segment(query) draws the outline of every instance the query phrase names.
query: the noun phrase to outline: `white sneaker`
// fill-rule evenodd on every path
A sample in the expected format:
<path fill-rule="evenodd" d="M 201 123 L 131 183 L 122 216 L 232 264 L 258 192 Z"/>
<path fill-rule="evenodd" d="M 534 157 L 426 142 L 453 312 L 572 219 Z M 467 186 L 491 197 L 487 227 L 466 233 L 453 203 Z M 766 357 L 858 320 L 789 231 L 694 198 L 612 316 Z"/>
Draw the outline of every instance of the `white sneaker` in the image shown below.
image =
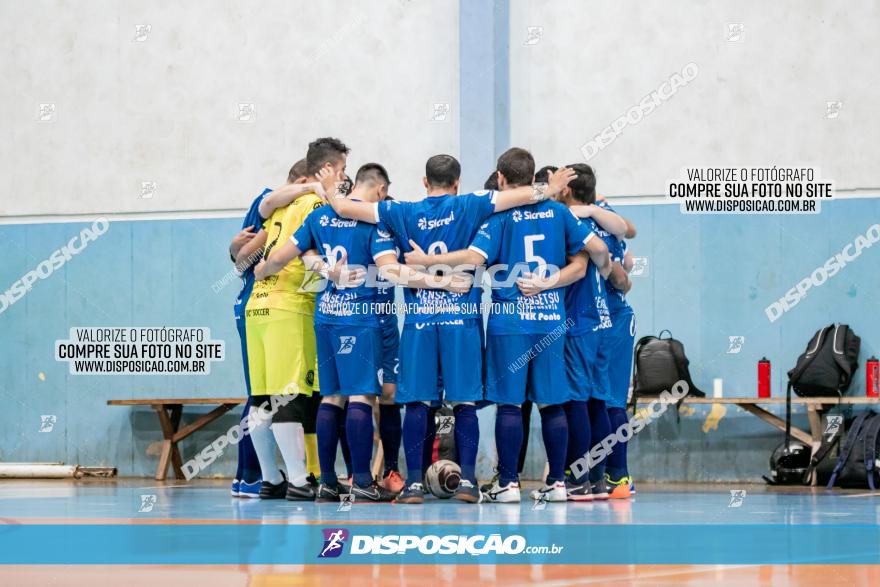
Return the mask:
<path fill-rule="evenodd" d="M 551 485 L 547 485 L 531 492 L 531 498 L 535 500 L 551 502 L 566 502 L 568 498 L 564 482 L 562 481 L 556 481 Z"/>
<path fill-rule="evenodd" d="M 520 486 L 518 482 L 512 482 L 503 487 L 500 486 L 497 479 L 488 490 L 483 493 L 486 502 L 507 503 L 519 503 L 521 500 Z"/>

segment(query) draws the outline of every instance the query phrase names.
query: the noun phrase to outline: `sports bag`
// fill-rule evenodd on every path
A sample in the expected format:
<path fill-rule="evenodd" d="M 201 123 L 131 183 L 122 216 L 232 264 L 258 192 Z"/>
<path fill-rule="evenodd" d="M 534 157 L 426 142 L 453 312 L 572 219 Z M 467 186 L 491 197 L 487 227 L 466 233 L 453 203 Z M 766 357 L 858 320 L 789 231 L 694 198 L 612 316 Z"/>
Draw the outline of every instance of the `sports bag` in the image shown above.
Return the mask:
<path fill-rule="evenodd" d="M 826 489 L 832 489 L 835 485 L 848 488 L 869 488 L 873 490 L 880 486 L 880 471 L 878 471 L 878 458 L 880 458 L 880 414 L 869 411 L 865 411 L 858 415 L 851 425 L 844 444 Z"/>
<path fill-rule="evenodd" d="M 860 338 L 846 325 L 831 324 L 817 331 L 811 339 L 804 353 L 800 355 L 794 368 L 788 372 L 789 380 L 787 394 L 792 390 L 801 397 L 841 396 L 849 387 L 858 365 L 858 358 L 860 347 Z"/>
<path fill-rule="evenodd" d="M 705 393 L 700 390 L 694 385 L 689 372 L 689 361 L 686 357 L 683 344 L 679 341 L 673 338 L 669 330 L 662 330 L 657 337 L 653 336 L 642 337 L 635 345 L 633 364 L 633 382 L 632 405 L 636 404 L 638 396 L 657 396 L 665 390 L 671 390 L 673 385 L 683 379 L 689 386 L 688 396 L 705 397 Z M 663 338 L 664 333 L 668 334 L 668 338 Z"/>

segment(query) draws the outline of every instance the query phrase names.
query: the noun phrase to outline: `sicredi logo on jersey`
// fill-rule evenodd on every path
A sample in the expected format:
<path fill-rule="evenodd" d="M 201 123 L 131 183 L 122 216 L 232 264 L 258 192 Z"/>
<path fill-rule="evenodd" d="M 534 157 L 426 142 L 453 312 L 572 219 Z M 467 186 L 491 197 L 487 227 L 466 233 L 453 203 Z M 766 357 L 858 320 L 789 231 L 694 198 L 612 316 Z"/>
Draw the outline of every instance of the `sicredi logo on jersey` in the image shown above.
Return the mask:
<path fill-rule="evenodd" d="M 326 216 L 322 216 L 319 222 L 322 227 L 339 228 L 351 228 L 357 226 L 357 220 L 344 220 L 337 218 L 329 218 Z"/>
<path fill-rule="evenodd" d="M 519 222 L 522 220 L 532 220 L 554 218 L 554 210 L 551 209 L 540 212 L 514 210 L 512 214 L 512 218 L 514 222 Z"/>
<path fill-rule="evenodd" d="M 419 230 L 430 230 L 449 225 L 454 219 L 454 211 L 449 213 L 448 217 L 436 219 L 428 219 L 423 216 L 418 219 L 417 223 Z"/>

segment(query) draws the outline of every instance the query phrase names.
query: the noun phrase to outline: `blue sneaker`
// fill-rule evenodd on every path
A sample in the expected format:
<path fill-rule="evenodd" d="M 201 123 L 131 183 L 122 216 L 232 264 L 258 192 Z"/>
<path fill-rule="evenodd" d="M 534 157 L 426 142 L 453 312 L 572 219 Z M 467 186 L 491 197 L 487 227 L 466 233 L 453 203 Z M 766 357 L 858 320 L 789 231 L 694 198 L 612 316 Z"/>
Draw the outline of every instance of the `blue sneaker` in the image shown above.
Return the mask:
<path fill-rule="evenodd" d="M 257 479 L 257 481 L 250 483 L 243 481 L 239 481 L 239 491 L 238 496 L 244 498 L 259 499 L 260 495 L 261 481 Z"/>
<path fill-rule="evenodd" d="M 231 495 L 234 497 L 239 497 L 240 495 L 240 482 L 237 478 L 232 481 L 231 490 Z"/>

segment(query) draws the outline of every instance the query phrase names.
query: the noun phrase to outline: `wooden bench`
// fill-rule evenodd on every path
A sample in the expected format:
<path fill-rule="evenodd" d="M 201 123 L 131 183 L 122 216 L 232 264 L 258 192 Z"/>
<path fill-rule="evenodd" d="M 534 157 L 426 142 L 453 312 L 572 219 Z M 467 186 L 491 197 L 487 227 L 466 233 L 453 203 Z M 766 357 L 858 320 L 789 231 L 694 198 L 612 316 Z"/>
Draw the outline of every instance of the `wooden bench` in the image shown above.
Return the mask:
<path fill-rule="evenodd" d="M 829 410 L 836 406 L 845 405 L 880 405 L 880 398 L 862 397 L 835 397 L 804 398 L 792 396 L 791 405 L 806 405 L 810 432 L 808 433 L 792 425 L 791 432 L 792 437 L 810 446 L 812 455 L 820 448 L 825 428 L 824 418 Z M 765 409 L 760 405 L 785 405 L 786 397 L 756 398 L 736 397 L 722 398 L 704 397 L 706 398 L 686 397 L 681 402 L 687 404 L 720 404 L 735 405 L 740 407 L 767 423 L 783 431 L 785 430 L 785 420 Z M 650 403 L 654 398 L 639 398 L 639 404 Z M 816 478 L 814 474 L 810 484 L 816 485 Z"/>
<path fill-rule="evenodd" d="M 157 480 L 165 480 L 169 462 L 177 479 L 185 479 L 182 469 L 182 461 L 178 446 L 179 442 L 225 414 L 236 406 L 244 404 L 247 400 L 246 396 L 235 398 L 185 398 L 163 399 L 108 400 L 107 405 L 126 406 L 151 406 L 157 414 L 164 440 L 155 478 Z M 198 417 L 195 421 L 180 428 L 183 405 L 215 405 L 220 404 L 209 412 Z"/>

